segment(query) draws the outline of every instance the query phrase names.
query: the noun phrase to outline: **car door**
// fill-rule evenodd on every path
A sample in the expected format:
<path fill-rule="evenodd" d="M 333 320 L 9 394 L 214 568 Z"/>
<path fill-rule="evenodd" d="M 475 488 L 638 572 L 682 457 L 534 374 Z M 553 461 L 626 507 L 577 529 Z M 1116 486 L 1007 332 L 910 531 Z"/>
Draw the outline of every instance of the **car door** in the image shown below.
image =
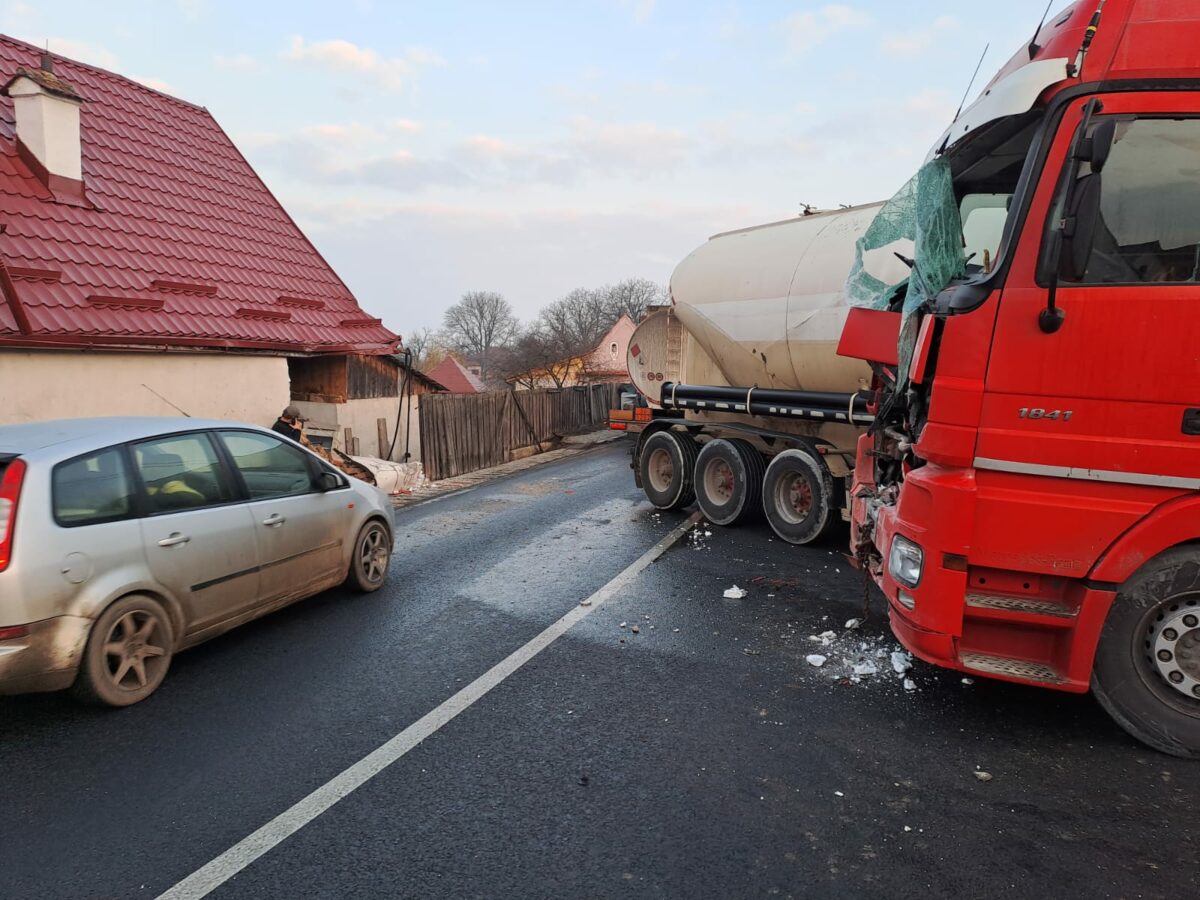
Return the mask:
<path fill-rule="evenodd" d="M 348 509 L 344 491 L 322 492 L 316 485 L 316 470 L 308 453 L 282 439 L 257 431 L 225 430 L 217 433 L 247 494 L 260 550 L 262 595 L 264 603 L 284 602 L 317 592 L 344 576 L 344 543 L 352 537 L 346 534 Z"/>
<path fill-rule="evenodd" d="M 140 523 L 146 560 L 155 579 L 177 599 L 186 616 L 185 632 L 192 633 L 211 627 L 250 608 L 259 600 L 259 554 L 251 513 L 209 435 L 200 431 L 153 438 L 130 445 L 130 452 L 139 483 L 140 501 L 145 514 Z"/>

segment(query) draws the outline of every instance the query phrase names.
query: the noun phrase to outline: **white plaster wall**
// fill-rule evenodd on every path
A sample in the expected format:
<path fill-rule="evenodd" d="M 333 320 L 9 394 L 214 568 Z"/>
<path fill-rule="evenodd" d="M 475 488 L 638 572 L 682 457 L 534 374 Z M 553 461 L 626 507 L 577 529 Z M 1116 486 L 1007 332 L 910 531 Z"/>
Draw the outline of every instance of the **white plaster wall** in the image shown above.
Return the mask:
<path fill-rule="evenodd" d="M 230 420 L 270 426 L 290 400 L 289 379 L 286 358 L 229 354 L 65 352 L 33 352 L 0 350 L 0 424 L 63 418 L 116 415 L 177 416 L 181 413 L 149 390 L 146 385 L 194 417 Z"/>
<path fill-rule="evenodd" d="M 294 402 L 310 420 L 306 428 L 315 433 L 332 433 L 335 448 L 350 453 L 345 444 L 345 430 L 348 426 L 359 441 L 359 456 L 384 459 L 388 447 L 379 448 L 377 421 L 381 417 L 387 421 L 387 435 L 389 444 L 396 425 L 397 413 L 401 414 L 401 425 L 391 457 L 392 461 L 403 461 L 406 419 L 411 422 L 411 436 L 409 442 L 410 462 L 420 461 L 419 397 L 413 395 L 411 417 L 407 416 L 407 400 L 402 407 L 400 398 L 356 399 L 340 404 L 300 401 Z"/>

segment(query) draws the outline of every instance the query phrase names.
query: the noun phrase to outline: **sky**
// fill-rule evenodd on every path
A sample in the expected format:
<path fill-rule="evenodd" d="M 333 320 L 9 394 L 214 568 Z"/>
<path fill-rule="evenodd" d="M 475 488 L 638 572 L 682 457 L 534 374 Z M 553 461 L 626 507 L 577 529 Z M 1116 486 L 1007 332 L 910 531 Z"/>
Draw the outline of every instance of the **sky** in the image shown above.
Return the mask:
<path fill-rule="evenodd" d="M 311 3 L 300 0 L 57 0 L 53 3 L 0 0 L 0 31 L 119 73 L 208 108 L 368 311 L 400 334 L 440 324 L 443 311 L 469 290 L 501 291 L 524 320 L 569 291 L 641 276 L 666 285 L 676 263 L 713 233 L 795 216 L 805 204 L 826 208 L 885 199 L 903 184 L 953 117 L 985 45 L 990 45 L 972 94 L 1034 33 L 1046 0 L 1013 0 L 1003 5 L 965 0 L 854 0 L 844 3 L 709 0 L 606 0 L 408 3 L 365 0 Z"/>

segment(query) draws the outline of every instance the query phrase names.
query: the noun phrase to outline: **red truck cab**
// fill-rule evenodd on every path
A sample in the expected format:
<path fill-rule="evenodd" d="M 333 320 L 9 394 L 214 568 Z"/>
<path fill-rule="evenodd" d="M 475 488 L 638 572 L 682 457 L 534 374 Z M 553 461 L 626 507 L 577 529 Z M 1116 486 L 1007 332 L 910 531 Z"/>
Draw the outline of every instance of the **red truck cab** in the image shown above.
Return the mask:
<path fill-rule="evenodd" d="M 1075 692 L 1093 689 L 1104 706 L 1135 737 L 1167 753 L 1200 757 L 1200 56 L 1200 4 L 1171 0 L 1081 0 L 1047 22 L 1029 48 L 1022 49 L 939 141 L 931 157 L 948 161 L 967 245 L 983 209 L 998 237 L 943 290 L 911 312 L 911 352 L 895 353 L 901 313 L 853 310 L 843 334 L 841 353 L 873 362 L 878 387 L 876 424 L 859 440 L 851 508 L 854 554 L 887 596 L 894 634 L 914 654 L 932 663 L 981 675 Z M 879 315 L 892 317 L 891 328 L 879 329 Z"/>

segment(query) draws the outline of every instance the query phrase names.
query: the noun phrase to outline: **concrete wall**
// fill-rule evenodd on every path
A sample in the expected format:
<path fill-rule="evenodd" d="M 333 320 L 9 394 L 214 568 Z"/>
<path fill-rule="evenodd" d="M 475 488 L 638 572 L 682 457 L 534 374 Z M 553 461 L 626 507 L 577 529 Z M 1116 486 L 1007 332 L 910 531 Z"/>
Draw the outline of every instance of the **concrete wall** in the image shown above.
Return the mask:
<path fill-rule="evenodd" d="M 120 353 L 81 351 L 46 352 L 0 350 L 0 424 L 59 418 L 117 415 L 178 416 L 179 412 L 147 388 L 151 388 L 194 417 L 230 420 L 270 426 L 289 402 L 289 381 L 286 358 L 228 354 L 157 353 Z"/>
<path fill-rule="evenodd" d="M 391 460 L 402 461 L 405 447 L 406 425 L 410 423 L 411 433 L 409 440 L 410 462 L 420 461 L 419 397 L 415 395 L 411 398 L 412 408 L 411 417 L 407 413 L 407 400 L 402 404 L 400 398 L 355 399 L 339 404 L 308 401 L 294 402 L 310 420 L 306 427 L 309 436 L 332 435 L 334 447 L 347 453 L 352 452 L 345 445 L 345 429 L 349 427 L 359 442 L 359 456 L 384 459 L 388 447 L 379 448 L 377 420 L 381 418 L 387 421 L 387 436 L 389 443 L 396 427 L 397 413 L 402 417 Z"/>

